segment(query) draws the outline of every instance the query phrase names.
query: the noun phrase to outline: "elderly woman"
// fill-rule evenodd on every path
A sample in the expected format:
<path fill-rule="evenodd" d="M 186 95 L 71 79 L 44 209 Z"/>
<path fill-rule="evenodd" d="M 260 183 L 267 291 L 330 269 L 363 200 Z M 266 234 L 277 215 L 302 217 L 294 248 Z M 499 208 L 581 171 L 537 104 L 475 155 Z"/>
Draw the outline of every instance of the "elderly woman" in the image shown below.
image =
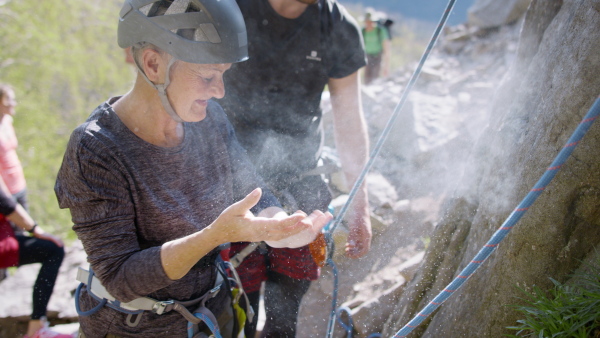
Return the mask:
<path fill-rule="evenodd" d="M 190 313 L 199 305 L 193 301 L 199 299 L 217 320 L 222 334 L 230 325 L 228 291 L 214 292 L 218 271 L 214 262 L 221 244 L 240 241 L 266 241 L 276 246 L 300 246 L 309 243 L 332 217 L 317 210 L 308 216 L 301 211 L 287 216 L 269 191 L 260 189 L 263 185 L 234 135 L 232 128 L 219 105 L 210 99 L 224 96 L 223 75 L 232 63 L 247 59 L 245 24 L 234 0 L 177 0 L 173 1 L 127 0 L 121 10 L 118 34 L 120 47 L 130 47 L 139 72 L 133 87 L 126 95 L 111 98 L 94 110 L 87 120 L 73 132 L 58 175 L 55 190 L 61 207 L 70 209 L 76 233 L 83 243 L 91 269 L 108 294 L 118 301 L 107 307 L 89 284 L 81 289 L 79 304 L 82 337 L 146 337 L 185 336 Z M 120 302 L 134 303 L 140 300 L 158 300 L 155 307 L 148 311 L 124 310 Z"/>

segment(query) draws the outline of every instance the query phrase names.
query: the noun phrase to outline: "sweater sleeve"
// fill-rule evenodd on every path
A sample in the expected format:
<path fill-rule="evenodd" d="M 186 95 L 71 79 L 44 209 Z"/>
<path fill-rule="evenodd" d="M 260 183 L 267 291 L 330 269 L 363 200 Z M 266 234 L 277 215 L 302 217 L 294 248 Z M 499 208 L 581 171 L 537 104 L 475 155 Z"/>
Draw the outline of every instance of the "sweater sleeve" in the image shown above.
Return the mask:
<path fill-rule="evenodd" d="M 165 287 L 172 283 L 163 270 L 160 258 L 160 247 L 141 248 L 137 237 L 134 205 L 132 199 L 131 186 L 126 173 L 120 172 L 118 157 L 102 147 L 101 142 L 94 142 L 93 138 L 83 137 L 86 133 L 79 129 L 72 136 L 58 174 L 55 190 L 61 208 L 69 208 L 74 225 L 73 229 L 81 241 L 88 256 L 88 262 L 108 292 L 120 301 L 127 302 Z"/>

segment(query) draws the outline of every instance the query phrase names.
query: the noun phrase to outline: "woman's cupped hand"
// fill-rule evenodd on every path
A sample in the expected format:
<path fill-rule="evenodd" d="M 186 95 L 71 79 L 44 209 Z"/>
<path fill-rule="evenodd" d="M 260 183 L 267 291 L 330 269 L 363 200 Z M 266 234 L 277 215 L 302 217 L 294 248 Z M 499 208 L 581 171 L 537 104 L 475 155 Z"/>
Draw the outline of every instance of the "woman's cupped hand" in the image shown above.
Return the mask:
<path fill-rule="evenodd" d="M 280 208 L 278 212 L 262 213 L 257 217 L 249 210 L 256 205 L 261 198 L 262 190 L 258 188 L 249 193 L 246 197 L 226 208 L 212 225 L 224 235 L 227 242 L 257 242 L 264 241 L 272 247 L 298 247 L 306 245 L 313 241 L 323 228 L 333 218 L 332 213 L 315 210 L 309 215 L 302 211 L 297 211 L 289 216 Z M 272 214 L 272 217 L 264 217 L 263 214 Z"/>

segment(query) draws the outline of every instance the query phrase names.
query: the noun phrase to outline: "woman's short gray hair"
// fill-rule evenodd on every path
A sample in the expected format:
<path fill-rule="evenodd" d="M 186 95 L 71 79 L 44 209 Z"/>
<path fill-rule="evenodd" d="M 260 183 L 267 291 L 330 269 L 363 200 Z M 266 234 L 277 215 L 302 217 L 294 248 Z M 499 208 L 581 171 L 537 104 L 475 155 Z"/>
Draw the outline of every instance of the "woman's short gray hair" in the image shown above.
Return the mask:
<path fill-rule="evenodd" d="M 132 56 L 136 64 L 136 65 L 141 66 L 141 61 L 142 52 L 147 49 L 152 49 L 162 54 L 164 52 L 163 51 L 159 49 L 159 48 L 152 44 L 147 42 L 140 42 L 133 45 L 132 44 L 131 50 Z"/>

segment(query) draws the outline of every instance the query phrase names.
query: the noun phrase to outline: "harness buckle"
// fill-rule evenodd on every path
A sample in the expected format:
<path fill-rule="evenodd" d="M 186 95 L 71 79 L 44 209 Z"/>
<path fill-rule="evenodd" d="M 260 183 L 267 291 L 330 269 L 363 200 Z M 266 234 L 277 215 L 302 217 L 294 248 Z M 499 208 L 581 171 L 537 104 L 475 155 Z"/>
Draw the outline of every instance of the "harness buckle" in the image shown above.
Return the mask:
<path fill-rule="evenodd" d="M 222 285 L 222 283 L 219 284 L 214 287 L 215 288 L 210 289 L 207 293 L 209 294 L 209 298 L 212 298 L 216 296 L 220 290 Z"/>
<path fill-rule="evenodd" d="M 152 312 L 159 315 L 163 314 L 168 305 L 172 305 L 174 304 L 174 300 L 169 300 L 165 301 L 158 301 L 153 305 Z"/>

